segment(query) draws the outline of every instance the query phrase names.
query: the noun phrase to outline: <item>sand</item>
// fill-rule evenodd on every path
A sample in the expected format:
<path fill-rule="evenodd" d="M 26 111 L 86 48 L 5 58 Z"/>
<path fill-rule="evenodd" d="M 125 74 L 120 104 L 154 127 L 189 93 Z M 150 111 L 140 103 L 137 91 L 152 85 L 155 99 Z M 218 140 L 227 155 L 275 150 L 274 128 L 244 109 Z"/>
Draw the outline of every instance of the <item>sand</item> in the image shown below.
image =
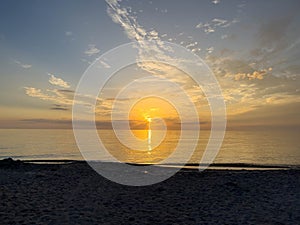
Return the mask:
<path fill-rule="evenodd" d="M 85 163 L 80 162 L 56 165 L 37 165 L 15 162 L 11 164 L 0 164 L 0 224 L 165 224 L 298 224 L 300 220 L 300 170 L 266 170 L 262 171 L 230 170 L 207 170 L 201 173 L 193 170 L 187 170 L 179 172 L 174 176 L 167 180 L 158 184 L 142 187 L 136 187 L 126 186 L 114 183 L 100 176 Z"/>

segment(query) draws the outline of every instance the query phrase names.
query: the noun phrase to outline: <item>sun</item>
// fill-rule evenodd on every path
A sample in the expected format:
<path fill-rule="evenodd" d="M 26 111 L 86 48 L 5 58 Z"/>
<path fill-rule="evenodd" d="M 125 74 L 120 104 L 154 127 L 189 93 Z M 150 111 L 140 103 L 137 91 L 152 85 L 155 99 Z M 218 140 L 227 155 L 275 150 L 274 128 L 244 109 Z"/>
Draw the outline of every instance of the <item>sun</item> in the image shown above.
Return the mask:
<path fill-rule="evenodd" d="M 148 115 L 145 115 L 144 117 L 147 122 L 150 123 L 152 122 L 152 118 Z"/>
<path fill-rule="evenodd" d="M 131 122 L 131 127 L 134 129 L 148 129 L 149 123 L 153 124 L 153 128 L 155 129 L 155 118 L 159 118 L 164 120 L 167 126 L 172 125 L 171 122 L 177 118 L 178 118 L 178 114 L 174 106 L 167 101 L 161 98 L 155 97 L 148 97 L 142 99 L 135 104 L 131 109 L 130 113 L 129 114 L 129 119 Z"/>

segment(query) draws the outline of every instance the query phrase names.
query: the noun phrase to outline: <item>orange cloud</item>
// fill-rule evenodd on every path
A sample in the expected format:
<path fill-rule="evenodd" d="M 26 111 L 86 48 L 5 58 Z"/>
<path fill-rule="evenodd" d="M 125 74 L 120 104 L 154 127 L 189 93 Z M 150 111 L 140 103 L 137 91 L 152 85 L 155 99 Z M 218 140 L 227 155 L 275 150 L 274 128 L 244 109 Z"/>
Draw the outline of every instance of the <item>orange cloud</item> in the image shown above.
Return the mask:
<path fill-rule="evenodd" d="M 263 77 L 269 73 L 267 72 L 271 72 L 272 70 L 272 68 L 268 68 L 270 69 L 259 70 L 261 71 L 255 71 L 252 73 L 238 73 L 234 75 L 234 79 L 236 80 L 240 80 L 245 79 L 252 80 L 256 79 L 261 80 L 265 78 Z"/>

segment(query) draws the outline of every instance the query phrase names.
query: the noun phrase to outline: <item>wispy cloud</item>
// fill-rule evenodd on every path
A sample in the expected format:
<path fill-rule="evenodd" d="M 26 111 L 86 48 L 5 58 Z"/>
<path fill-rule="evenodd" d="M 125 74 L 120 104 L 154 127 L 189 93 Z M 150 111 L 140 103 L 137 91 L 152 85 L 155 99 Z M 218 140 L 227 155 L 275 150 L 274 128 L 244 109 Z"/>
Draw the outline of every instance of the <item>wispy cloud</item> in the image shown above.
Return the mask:
<path fill-rule="evenodd" d="M 71 31 L 65 31 L 65 36 L 73 36 L 73 32 Z"/>
<path fill-rule="evenodd" d="M 49 101 L 55 104 L 69 106 L 73 104 L 73 100 L 72 99 L 69 95 L 65 93 L 60 91 L 61 90 L 52 89 L 44 91 L 43 91 L 40 89 L 32 87 L 24 87 L 26 95 L 46 101 Z"/>
<path fill-rule="evenodd" d="M 172 56 L 165 53 L 173 51 L 167 47 L 161 39 L 159 33 L 155 29 L 151 29 L 147 30 L 142 26 L 138 22 L 135 16 L 132 15 L 132 11 L 120 5 L 119 1 L 113 0 L 106 0 L 108 6 L 107 12 L 114 22 L 120 25 L 129 39 L 137 42 L 138 46 L 139 54 L 139 58 L 137 62 L 138 66 L 145 71 L 149 72 L 152 76 L 160 76 L 167 77 L 171 79 L 173 74 L 171 74 L 170 66 L 156 63 L 154 62 L 165 61 L 171 62 L 175 65 L 179 65 L 183 60 Z"/>
<path fill-rule="evenodd" d="M 89 48 L 83 53 L 89 56 L 92 56 L 99 53 L 101 51 L 95 46 L 97 45 L 91 44 L 87 47 Z"/>
<path fill-rule="evenodd" d="M 29 69 L 33 66 L 30 64 L 25 64 L 17 60 L 14 60 L 15 63 L 19 66 L 25 69 Z"/>
<path fill-rule="evenodd" d="M 53 74 L 49 73 L 47 74 L 50 76 L 49 81 L 50 84 L 64 88 L 70 88 L 70 86 L 67 82 L 60 78 L 54 76 Z"/>
<path fill-rule="evenodd" d="M 111 68 L 111 66 L 106 62 L 102 60 L 99 61 L 101 65 L 105 68 Z"/>
<path fill-rule="evenodd" d="M 89 65 L 93 64 L 92 63 L 92 62 L 84 58 L 79 59 L 83 62 L 88 64 Z"/>
<path fill-rule="evenodd" d="M 237 19 L 233 19 L 230 21 L 224 19 L 218 18 L 214 18 L 209 22 L 203 23 L 201 22 L 196 25 L 197 30 L 198 29 L 202 29 L 206 34 L 213 33 L 217 31 L 217 29 L 222 28 L 227 28 L 233 24 L 237 23 L 238 21 Z"/>
<path fill-rule="evenodd" d="M 219 4 L 220 2 L 220 0 L 212 0 L 211 2 L 214 4 Z"/>
<path fill-rule="evenodd" d="M 32 87 L 24 87 L 26 95 L 35 98 L 39 99 L 43 101 L 51 103 L 50 110 L 67 111 L 71 108 L 74 103 L 74 90 L 66 89 L 60 89 L 52 88 L 43 90 L 38 88 Z M 106 111 L 111 109 L 111 102 L 108 102 L 109 109 L 107 108 L 105 102 L 103 103 L 102 99 L 98 98 L 97 96 L 93 96 L 77 93 L 77 99 L 75 103 L 82 104 L 86 106 L 88 113 L 101 113 L 106 114 Z M 68 88 L 70 87 L 67 82 L 50 74 L 49 82 L 54 85 L 63 88 Z M 94 100 L 102 104 L 98 104 L 94 109 Z"/>

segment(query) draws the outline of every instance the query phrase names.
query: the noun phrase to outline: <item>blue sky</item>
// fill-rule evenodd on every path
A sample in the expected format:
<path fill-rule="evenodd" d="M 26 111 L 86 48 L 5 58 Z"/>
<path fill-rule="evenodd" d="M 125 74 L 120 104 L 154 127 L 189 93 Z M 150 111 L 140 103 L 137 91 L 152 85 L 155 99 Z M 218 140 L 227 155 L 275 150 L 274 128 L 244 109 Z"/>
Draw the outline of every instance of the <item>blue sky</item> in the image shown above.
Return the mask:
<path fill-rule="evenodd" d="M 300 4 L 298 0 L 278 1 L 272 0 L 260 1 L 218 0 L 160 1 L 156 0 L 148 1 L 129 0 L 117 3 L 119 9 L 125 9 L 127 14 L 133 21 L 126 25 L 139 27 L 159 40 L 172 42 L 186 47 L 202 58 L 211 67 L 219 81 L 227 101 L 229 117 L 237 124 L 258 124 L 264 122 L 266 117 L 274 110 L 279 113 L 267 124 L 277 124 L 279 118 L 290 118 L 289 124 L 300 124 L 297 114 L 299 110 L 299 101 L 300 17 L 298 13 Z M 23 119 L 32 120 L 40 119 L 65 120 L 70 118 L 71 110 L 69 105 L 64 105 L 66 110 L 55 110 L 57 104 L 52 100 L 48 101 L 25 91 L 25 87 L 40 89 L 45 92 L 53 86 L 49 81 L 51 74 L 56 78 L 66 82 L 70 85 L 70 90 L 74 90 L 80 78 L 91 62 L 107 51 L 122 44 L 134 41 L 128 30 L 112 19 L 118 12 L 108 13 L 109 4 L 105 1 L 66 0 L 62 1 L 24 1 L 6 0 L 1 2 L 0 15 L 0 86 L 1 90 L 0 105 L 1 110 L 0 119 L 6 127 Z M 63 85 L 55 88 L 64 89 Z M 108 1 L 114 5 L 115 1 Z"/>

